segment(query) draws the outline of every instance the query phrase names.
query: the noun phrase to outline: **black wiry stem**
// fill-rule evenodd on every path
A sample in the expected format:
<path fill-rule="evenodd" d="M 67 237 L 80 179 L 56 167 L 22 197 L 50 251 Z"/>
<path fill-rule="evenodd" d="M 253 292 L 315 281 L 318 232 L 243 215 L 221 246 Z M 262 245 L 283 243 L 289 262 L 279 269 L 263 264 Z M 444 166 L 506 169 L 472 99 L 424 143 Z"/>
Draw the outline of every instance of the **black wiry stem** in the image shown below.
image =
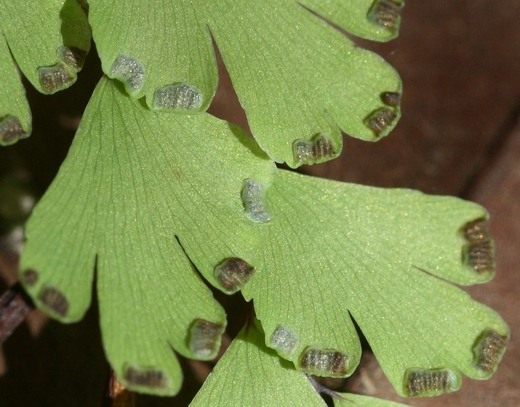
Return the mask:
<path fill-rule="evenodd" d="M 28 300 L 24 296 L 21 289 L 17 284 L 7 290 L 0 298 L 0 343 L 3 343 L 25 319 L 27 315 L 31 310 L 32 308 Z"/>

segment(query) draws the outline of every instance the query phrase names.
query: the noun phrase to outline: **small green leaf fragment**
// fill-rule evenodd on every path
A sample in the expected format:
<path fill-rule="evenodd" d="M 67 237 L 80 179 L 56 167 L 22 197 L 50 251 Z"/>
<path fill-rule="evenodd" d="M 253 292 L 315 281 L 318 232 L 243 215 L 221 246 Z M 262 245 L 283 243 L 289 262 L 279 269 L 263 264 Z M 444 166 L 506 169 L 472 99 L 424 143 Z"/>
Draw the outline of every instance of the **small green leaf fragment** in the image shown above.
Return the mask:
<path fill-rule="evenodd" d="M 77 73 L 82 67 L 86 56 L 90 48 L 90 29 L 85 12 L 76 0 L 41 0 L 34 2 L 0 0 L 0 20 L 2 24 L 1 29 L 6 38 L 17 65 L 34 87 L 44 93 L 49 94 L 62 90 L 72 85 L 76 80 Z M 21 27 L 29 27 L 21 32 Z"/>
<path fill-rule="evenodd" d="M 404 392 L 411 397 L 433 397 L 453 392 L 459 390 L 461 383 L 461 378 L 459 374 L 449 369 L 419 369 L 413 368 L 406 371 L 404 379 Z"/>
<path fill-rule="evenodd" d="M 189 407 L 232 407 L 255 406 L 263 407 L 274 406 L 290 406 L 325 407 L 326 405 L 305 375 L 296 371 L 285 363 L 271 350 L 264 346 L 263 333 L 252 324 L 243 329 L 220 360 L 191 403 Z"/>
<path fill-rule="evenodd" d="M 0 147 L 14 144 L 19 140 L 29 137 L 31 129 L 31 114 L 19 73 L 13 59 L 9 48 L 4 37 L 0 30 L 0 71 L 2 74 L 2 91 L 0 94 Z"/>

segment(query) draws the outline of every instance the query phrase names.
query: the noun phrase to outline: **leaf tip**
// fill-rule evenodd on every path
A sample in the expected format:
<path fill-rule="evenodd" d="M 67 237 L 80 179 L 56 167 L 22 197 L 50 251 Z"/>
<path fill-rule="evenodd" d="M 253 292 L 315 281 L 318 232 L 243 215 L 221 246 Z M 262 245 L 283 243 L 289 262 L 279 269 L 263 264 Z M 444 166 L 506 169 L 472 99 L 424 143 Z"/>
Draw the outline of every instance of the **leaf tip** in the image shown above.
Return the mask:
<path fill-rule="evenodd" d="M 466 242 L 462 249 L 462 262 L 473 271 L 480 275 L 489 276 L 489 280 L 495 274 L 495 263 L 494 242 L 489 233 L 485 219 L 478 219 L 468 223 L 462 228 L 462 234 Z"/>
<path fill-rule="evenodd" d="M 498 332 L 492 329 L 487 329 L 482 332 L 477 339 L 473 347 L 474 362 L 475 366 L 481 373 L 483 378 L 489 378 L 496 370 L 505 352 L 507 343 L 507 336 L 499 334 Z"/>
<path fill-rule="evenodd" d="M 293 142 L 293 155 L 296 166 L 307 164 L 316 164 L 324 162 L 336 157 L 339 153 L 340 148 L 334 145 L 331 139 L 325 135 L 320 133 L 315 136 L 310 140 L 298 139 Z"/>
<path fill-rule="evenodd" d="M 299 343 L 299 339 L 295 332 L 288 328 L 284 326 L 278 325 L 272 334 L 270 340 L 270 347 L 277 351 L 281 355 L 285 357 L 290 357 L 296 349 Z"/>
<path fill-rule="evenodd" d="M 224 325 L 212 322 L 202 319 L 196 319 L 192 324 L 190 328 L 189 338 L 188 341 L 190 350 L 195 358 L 202 360 L 211 360 L 216 356 L 220 348 L 221 341 L 221 337 L 224 331 Z"/>
<path fill-rule="evenodd" d="M 382 137 L 389 133 L 394 123 L 398 116 L 396 109 L 388 107 L 382 107 L 377 109 L 371 113 L 365 118 L 364 122 L 367 127 L 371 130 L 377 139 Z"/>
<path fill-rule="evenodd" d="M 347 355 L 334 349 L 320 349 L 309 347 L 302 353 L 299 362 L 299 366 L 301 370 L 307 373 L 319 376 L 334 377 L 344 377 L 348 375 L 348 359 Z"/>
<path fill-rule="evenodd" d="M 30 134 L 23 129 L 22 125 L 17 117 L 11 115 L 7 115 L 0 119 L 0 146 L 8 146 L 13 144 L 22 139 L 28 138 Z"/>
<path fill-rule="evenodd" d="M 368 12 L 367 18 L 372 23 L 388 31 L 394 36 L 396 36 L 399 30 L 401 15 L 401 11 L 404 6 L 404 0 L 375 0 Z"/>
<path fill-rule="evenodd" d="M 69 310 L 69 301 L 61 291 L 54 287 L 50 286 L 46 286 L 41 289 L 38 294 L 38 299 L 45 307 L 55 315 L 62 319 L 67 317 Z"/>
<path fill-rule="evenodd" d="M 31 268 L 26 268 L 21 274 L 20 279 L 23 284 L 28 287 L 34 287 L 36 284 L 39 278 L 39 274 L 35 269 Z"/>
<path fill-rule="evenodd" d="M 72 47 L 60 46 L 57 51 L 58 57 L 64 64 L 78 72 L 82 69 L 87 55 L 87 52 L 76 47 Z"/>
<path fill-rule="evenodd" d="M 240 290 L 251 278 L 255 272 L 255 268 L 242 259 L 234 257 L 232 258 L 227 258 L 217 265 L 214 270 L 214 275 L 220 285 L 227 293 L 231 294 Z"/>
<path fill-rule="evenodd" d="M 454 392 L 460 389 L 461 383 L 461 375 L 450 369 L 429 369 L 414 368 L 406 370 L 404 377 L 404 391 L 407 396 L 412 397 L 432 397 Z"/>
<path fill-rule="evenodd" d="M 126 364 L 123 368 L 123 379 L 124 385 L 130 389 L 139 390 L 145 390 L 154 393 L 169 393 L 170 386 L 168 376 L 163 371 L 153 367 L 140 367 L 130 364 Z"/>
<path fill-rule="evenodd" d="M 132 95 L 135 95 L 140 92 L 144 85 L 145 77 L 145 73 L 143 65 L 136 59 L 132 57 L 124 55 L 119 55 L 114 61 L 110 70 L 110 76 L 123 82 L 128 93 Z"/>
<path fill-rule="evenodd" d="M 75 73 L 63 62 L 59 62 L 51 66 L 39 67 L 37 70 L 40 84 L 42 91 L 46 94 L 53 94 L 69 87 L 76 81 L 77 77 Z"/>
<path fill-rule="evenodd" d="M 203 103 L 203 97 L 201 92 L 194 86 L 184 83 L 177 83 L 175 84 L 167 85 L 155 91 L 153 99 L 153 107 L 158 110 L 162 110 L 166 109 L 173 110 L 187 110 L 191 111 L 200 109 Z"/>

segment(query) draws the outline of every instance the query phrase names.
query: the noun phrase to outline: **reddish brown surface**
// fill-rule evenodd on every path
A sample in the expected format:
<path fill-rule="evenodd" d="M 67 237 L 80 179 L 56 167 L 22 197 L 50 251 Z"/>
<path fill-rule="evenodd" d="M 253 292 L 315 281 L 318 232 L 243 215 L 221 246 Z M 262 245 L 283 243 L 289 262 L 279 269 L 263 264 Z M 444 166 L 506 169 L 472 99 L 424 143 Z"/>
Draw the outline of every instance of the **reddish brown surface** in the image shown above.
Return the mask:
<path fill-rule="evenodd" d="M 12 289 L 9 289 L 0 296 L 0 343 L 1 343 L 10 336 L 19 325 L 23 323 L 30 311 L 30 307 L 24 299 L 21 294 Z"/>
<path fill-rule="evenodd" d="M 479 0 L 446 2 L 431 0 L 427 1 L 409 1 L 405 8 L 404 19 L 400 39 L 376 48 L 398 69 L 404 81 L 403 118 L 395 131 L 385 140 L 372 144 L 346 138 L 344 152 L 341 158 L 325 165 L 312 168 L 312 174 L 338 179 L 385 186 L 408 186 L 431 192 L 459 194 L 477 171 L 497 139 L 504 123 L 510 119 L 511 112 L 520 101 L 520 31 L 517 26 L 520 15 L 520 2 L 513 0 L 498 2 Z"/>
<path fill-rule="evenodd" d="M 484 173 L 478 179 L 469 197 L 487 207 L 492 217 L 491 230 L 496 240 L 498 255 L 497 263 L 499 274 L 495 280 L 486 286 L 475 287 L 470 290 L 475 298 L 488 304 L 505 318 L 512 330 L 512 339 L 501 367 L 492 381 L 484 384 L 477 388 L 474 384 L 465 391 L 465 401 L 469 406 L 473 405 L 520 406 L 520 275 L 519 270 L 520 226 L 520 120 L 514 130 L 509 135 L 509 139 Z"/>
<path fill-rule="evenodd" d="M 408 186 L 431 192 L 463 195 L 486 205 L 492 216 L 491 228 L 498 246 L 498 271 L 494 282 L 470 290 L 475 297 L 497 310 L 512 327 L 512 340 L 501 367 L 493 379 L 487 382 L 465 381 L 461 392 L 433 400 L 407 400 L 408 404 L 416 406 L 482 407 L 495 406 L 520 407 L 520 300 L 520 278 L 518 249 L 520 240 L 520 126 L 512 126 L 518 117 L 520 98 L 520 0 L 462 0 L 456 1 L 410 0 L 406 6 L 401 38 L 391 43 L 375 47 L 399 70 L 404 81 L 403 118 L 397 129 L 385 140 L 373 145 L 346 138 L 343 156 L 330 163 L 304 170 L 315 175 L 382 186 Z M 51 323 L 36 340 L 23 328 L 6 344 L 9 375 L 0 380 L 1 405 L 16 406 L 50 405 L 97 406 L 103 395 L 103 382 L 108 376 L 108 368 L 102 360 L 96 314 L 92 312 L 82 324 L 67 326 Z M 39 185 L 47 182 L 53 176 L 41 171 L 50 162 L 56 166 L 66 149 L 61 145 L 56 149 L 44 148 L 46 138 L 56 141 L 56 130 L 63 126 L 63 101 L 67 100 L 67 115 L 73 118 L 81 112 L 81 107 L 70 105 L 65 93 L 54 97 L 34 100 L 35 118 L 35 134 L 31 141 L 10 150 L 16 155 L 38 151 L 38 155 L 25 163 L 32 168 Z M 394 393 L 373 359 L 367 354 L 359 375 L 350 381 L 350 386 L 357 391 L 395 398 Z M 227 81 L 224 77 L 212 110 L 215 114 L 245 126 L 244 116 Z M 196 387 L 189 381 L 184 395 L 175 401 L 141 398 L 139 405 L 185 405 Z M 87 96 L 98 72 L 94 69 L 80 76 L 79 88 Z M 62 141 L 71 137 L 71 131 L 62 129 L 57 134 Z M 205 366 L 195 366 L 196 374 L 205 374 Z M 4 154 L 0 159 L 0 171 L 8 157 Z"/>

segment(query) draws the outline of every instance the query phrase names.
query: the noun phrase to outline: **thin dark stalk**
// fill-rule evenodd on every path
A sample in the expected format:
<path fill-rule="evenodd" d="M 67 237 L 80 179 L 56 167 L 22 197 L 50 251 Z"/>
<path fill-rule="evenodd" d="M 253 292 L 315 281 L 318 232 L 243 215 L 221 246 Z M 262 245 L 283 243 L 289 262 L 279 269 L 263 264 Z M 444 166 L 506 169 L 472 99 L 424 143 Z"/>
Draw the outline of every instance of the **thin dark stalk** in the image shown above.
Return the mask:
<path fill-rule="evenodd" d="M 122 383 L 118 381 L 114 373 L 112 371 L 109 381 L 108 395 L 110 402 L 110 407 L 136 407 L 136 395 L 126 389 Z"/>
<path fill-rule="evenodd" d="M 25 319 L 32 308 L 29 302 L 24 295 L 21 289 L 17 284 L 8 289 L 0 298 L 0 343 L 3 343 Z"/>

